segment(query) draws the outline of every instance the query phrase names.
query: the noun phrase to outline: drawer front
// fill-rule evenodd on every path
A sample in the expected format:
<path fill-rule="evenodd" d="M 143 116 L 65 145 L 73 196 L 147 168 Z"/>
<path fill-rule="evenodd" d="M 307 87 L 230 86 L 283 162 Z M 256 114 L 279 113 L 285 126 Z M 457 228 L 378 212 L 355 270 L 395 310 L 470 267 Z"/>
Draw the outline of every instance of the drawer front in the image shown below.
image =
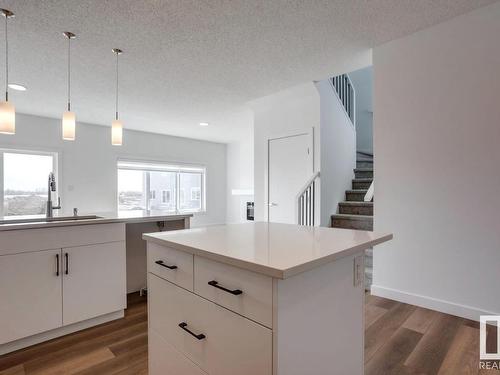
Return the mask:
<path fill-rule="evenodd" d="M 258 322 L 268 327 L 272 327 L 272 278 L 256 273 L 206 259 L 201 257 L 195 256 L 194 276 L 194 289 L 196 293 L 214 302 L 253 320 Z"/>
<path fill-rule="evenodd" d="M 181 287 L 193 291 L 193 255 L 188 253 L 165 247 L 148 242 L 147 249 L 148 271 Z"/>
<path fill-rule="evenodd" d="M 208 375 L 186 357 L 175 349 L 166 341 L 155 332 L 151 330 L 148 333 L 148 351 L 149 375 Z"/>
<path fill-rule="evenodd" d="M 272 331 L 258 324 L 157 277 L 149 273 L 148 293 L 149 303 L 149 328 L 159 335 L 209 374 L 214 375 L 272 375 Z"/>

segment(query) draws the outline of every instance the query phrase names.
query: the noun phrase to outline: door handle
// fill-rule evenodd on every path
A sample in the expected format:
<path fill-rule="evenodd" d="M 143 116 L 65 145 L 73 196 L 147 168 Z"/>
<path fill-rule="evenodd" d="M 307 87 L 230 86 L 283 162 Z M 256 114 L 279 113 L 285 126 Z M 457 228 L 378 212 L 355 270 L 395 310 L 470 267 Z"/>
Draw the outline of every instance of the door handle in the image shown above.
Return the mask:
<path fill-rule="evenodd" d="M 208 282 L 208 285 L 212 286 L 216 288 L 224 291 L 233 295 L 240 295 L 243 293 L 242 290 L 238 289 L 232 290 L 226 288 L 219 285 L 218 286 L 218 282 L 214 280 Z"/>
<path fill-rule="evenodd" d="M 56 254 L 56 276 L 58 277 L 60 274 L 60 269 L 59 254 Z"/>
<path fill-rule="evenodd" d="M 179 323 L 179 327 L 185 331 L 187 332 L 194 337 L 199 340 L 202 340 L 206 338 L 207 337 L 203 334 L 196 334 L 187 328 L 187 325 L 189 325 L 185 322 L 181 322 L 183 323 Z"/>
<path fill-rule="evenodd" d="M 68 275 L 69 273 L 69 254 L 67 253 L 65 253 L 65 274 Z"/>
<path fill-rule="evenodd" d="M 272 202 L 268 204 L 269 207 L 273 207 L 278 206 L 278 204 L 274 202 Z"/>
<path fill-rule="evenodd" d="M 163 260 L 159 260 L 154 262 L 159 265 L 168 269 L 173 270 L 177 269 L 178 267 L 174 265 L 170 266 L 164 263 Z"/>

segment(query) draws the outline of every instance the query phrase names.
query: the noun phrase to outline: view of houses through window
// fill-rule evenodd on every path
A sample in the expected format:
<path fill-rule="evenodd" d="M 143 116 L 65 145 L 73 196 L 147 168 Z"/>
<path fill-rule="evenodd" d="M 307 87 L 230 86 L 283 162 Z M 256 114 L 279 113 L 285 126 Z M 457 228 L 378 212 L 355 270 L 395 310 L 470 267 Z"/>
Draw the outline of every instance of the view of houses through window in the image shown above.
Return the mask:
<path fill-rule="evenodd" d="M 182 166 L 170 164 L 118 161 L 118 202 L 119 210 L 158 210 L 174 212 L 198 212 L 204 210 L 204 198 L 205 168 L 198 166 Z"/>
<path fill-rule="evenodd" d="M 45 214 L 47 197 L 47 183 L 49 173 L 56 172 L 57 162 L 57 154 L 33 151 L 0 149 L 0 198 L 3 203 L 0 207 L 0 216 L 40 215 Z"/>

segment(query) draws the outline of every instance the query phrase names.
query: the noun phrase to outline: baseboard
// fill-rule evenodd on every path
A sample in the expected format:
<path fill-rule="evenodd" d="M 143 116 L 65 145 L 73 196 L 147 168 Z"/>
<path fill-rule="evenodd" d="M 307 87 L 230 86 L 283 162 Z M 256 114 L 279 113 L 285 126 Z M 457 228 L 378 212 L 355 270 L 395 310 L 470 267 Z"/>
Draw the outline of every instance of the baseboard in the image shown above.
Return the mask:
<path fill-rule="evenodd" d="M 382 297 L 417 306 L 457 316 L 476 321 L 479 321 L 480 315 L 500 315 L 500 312 L 493 312 L 470 306 L 458 304 L 451 302 L 434 298 L 401 291 L 376 285 L 371 285 L 371 294 L 377 296 Z"/>
<path fill-rule="evenodd" d="M 0 346 L 0 355 L 2 355 L 24 348 L 62 336 L 101 324 L 124 317 L 124 310 L 120 310 L 115 312 L 110 313 L 94 318 L 81 322 L 62 327 L 49 331 L 34 335 L 1 345 Z"/>

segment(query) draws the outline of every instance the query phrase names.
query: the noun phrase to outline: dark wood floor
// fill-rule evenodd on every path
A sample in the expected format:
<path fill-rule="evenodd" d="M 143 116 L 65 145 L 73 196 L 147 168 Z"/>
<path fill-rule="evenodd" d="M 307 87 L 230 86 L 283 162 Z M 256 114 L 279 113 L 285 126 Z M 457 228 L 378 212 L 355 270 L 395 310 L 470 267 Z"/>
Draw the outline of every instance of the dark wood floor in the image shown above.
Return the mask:
<path fill-rule="evenodd" d="M 475 322 L 373 296 L 366 295 L 366 308 L 365 374 L 404 375 L 408 374 L 431 375 L 457 375 L 464 374 L 491 375 L 500 374 L 499 370 L 478 370 L 479 342 L 479 325 Z M 21 375 L 25 374 L 50 375 L 82 374 L 90 375 L 127 374 L 142 375 L 147 374 L 147 312 L 145 299 L 135 294 L 129 296 L 129 305 L 125 318 L 47 342 L 0 357 L 0 375 Z"/>

